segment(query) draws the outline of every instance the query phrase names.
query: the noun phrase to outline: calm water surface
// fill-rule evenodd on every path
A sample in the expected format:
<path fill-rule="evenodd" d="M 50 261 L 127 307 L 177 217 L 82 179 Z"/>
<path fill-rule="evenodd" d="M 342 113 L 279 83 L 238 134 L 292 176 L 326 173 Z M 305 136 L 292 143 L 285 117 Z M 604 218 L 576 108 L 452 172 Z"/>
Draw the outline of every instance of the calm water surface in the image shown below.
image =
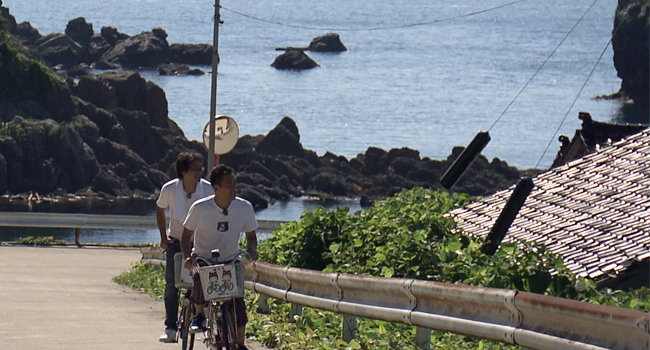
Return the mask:
<path fill-rule="evenodd" d="M 616 0 L 529 0 L 472 15 L 511 2 L 504 0 L 444 1 L 335 0 L 322 2 L 294 0 L 272 1 L 222 0 L 221 16 L 225 23 L 220 27 L 219 42 L 220 63 L 217 95 L 218 113 L 231 115 L 239 123 L 241 134 L 265 134 L 285 116 L 293 117 L 300 129 L 302 145 L 321 154 L 327 151 L 351 158 L 373 146 L 384 148 L 407 147 L 419 150 L 424 157 L 444 159 L 455 145 L 466 145 L 479 130 L 486 130 L 511 105 L 491 131 L 492 141 L 484 151 L 488 157 L 498 157 L 519 168 L 550 165 L 557 149 L 557 129 L 570 136 L 579 125 L 578 111 L 588 111 L 599 121 L 624 121 L 626 116 L 618 102 L 591 100 L 593 96 L 615 92 L 621 86 L 612 62 L 612 49 L 607 46 L 611 35 Z M 5 0 L 5 4 L 19 21 L 28 21 L 42 33 L 63 32 L 68 21 L 76 17 L 85 17 L 98 33 L 102 26 L 113 26 L 130 36 L 159 26 L 167 30 L 169 42 L 212 43 L 213 2 L 205 0 L 95 0 L 82 2 L 70 0 L 31 1 Z M 201 139 L 201 132 L 208 119 L 211 77 L 167 77 L 150 71 L 141 73 L 164 88 L 169 102 L 170 117 L 178 123 L 190 139 Z M 322 67 L 302 72 L 277 71 L 269 65 L 279 53 L 274 47 L 307 45 L 311 39 L 329 32 L 338 32 L 349 51 L 341 53 L 308 53 Z M 561 42 L 563 42 L 533 79 L 529 80 Z M 550 141 L 551 149 L 542 157 Z M 528 86 L 514 99 L 528 81 Z"/>

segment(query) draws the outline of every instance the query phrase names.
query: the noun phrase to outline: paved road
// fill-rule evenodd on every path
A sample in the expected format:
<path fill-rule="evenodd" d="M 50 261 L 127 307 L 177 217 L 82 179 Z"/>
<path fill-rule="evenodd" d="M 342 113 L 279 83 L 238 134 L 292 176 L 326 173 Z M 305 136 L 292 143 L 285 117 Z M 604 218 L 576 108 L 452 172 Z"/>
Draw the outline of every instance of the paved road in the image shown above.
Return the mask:
<path fill-rule="evenodd" d="M 113 277 L 125 271 L 134 263 L 140 260 L 141 254 L 138 249 L 122 248 L 30 247 L 0 246 L 0 349 L 22 350 L 47 349 L 120 350 L 124 349 L 145 350 L 180 350 L 180 344 L 163 344 L 158 342 L 158 337 L 162 332 L 164 319 L 163 302 L 112 282 Z M 251 350 L 260 350 L 265 348 L 253 343 L 247 344 Z M 204 348 L 202 344 L 196 344 L 195 348 L 199 350 Z"/>

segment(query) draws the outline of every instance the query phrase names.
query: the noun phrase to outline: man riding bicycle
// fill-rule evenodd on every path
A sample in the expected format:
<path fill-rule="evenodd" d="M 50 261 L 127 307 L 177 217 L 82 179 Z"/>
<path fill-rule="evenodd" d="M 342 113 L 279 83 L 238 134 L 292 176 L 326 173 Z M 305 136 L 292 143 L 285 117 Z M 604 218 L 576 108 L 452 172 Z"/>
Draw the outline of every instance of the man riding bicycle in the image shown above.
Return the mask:
<path fill-rule="evenodd" d="M 185 267 L 192 268 L 191 252 L 205 258 L 211 258 L 211 250 L 216 249 L 220 251 L 218 262 L 227 262 L 237 257 L 239 250 L 239 240 L 241 232 L 245 232 L 247 245 L 247 251 L 253 261 L 258 259 L 256 230 L 258 226 L 252 205 L 248 201 L 235 196 L 236 182 L 233 169 L 221 163 L 212 169 L 209 176 L 215 194 L 197 201 L 191 206 L 183 224 L 184 228 L 181 238 L 181 247 L 185 261 Z M 194 284 L 192 290 L 191 298 L 196 307 L 196 314 L 190 327 L 190 332 L 198 332 L 202 330 L 205 317 L 204 305 L 205 301 L 197 266 L 192 269 Z M 237 317 L 237 339 L 239 343 L 239 350 L 247 349 L 244 344 L 245 328 L 247 321 L 246 307 L 243 298 L 235 298 L 235 310 Z M 192 236 L 194 245 L 192 249 Z"/>

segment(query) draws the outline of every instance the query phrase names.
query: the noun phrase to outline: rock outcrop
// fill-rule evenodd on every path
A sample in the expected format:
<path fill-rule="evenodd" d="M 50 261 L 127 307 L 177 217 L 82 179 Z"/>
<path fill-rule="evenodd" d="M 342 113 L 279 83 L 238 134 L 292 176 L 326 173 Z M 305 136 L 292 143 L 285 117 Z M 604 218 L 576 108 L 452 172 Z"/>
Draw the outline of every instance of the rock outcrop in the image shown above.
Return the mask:
<path fill-rule="evenodd" d="M 54 33 L 43 36 L 27 22 L 16 24 L 15 19 L 5 7 L 2 14 L 8 23 L 8 31 L 18 39 L 21 45 L 25 46 L 24 51 L 32 53 L 32 57 L 43 61 L 50 66 L 59 68 L 68 69 L 81 65 L 98 69 L 112 69 L 125 68 L 129 69 L 144 68 L 155 68 L 162 64 L 211 65 L 212 61 L 212 46 L 208 44 L 168 44 L 167 39 L 167 33 L 160 27 L 131 36 L 120 32 L 114 27 L 102 27 L 100 33 L 94 33 L 92 24 L 81 17 L 70 20 L 67 25 L 64 33 Z M 197 71 L 186 70 L 190 75 Z M 180 70 L 176 74 L 184 72 Z"/>
<path fill-rule="evenodd" d="M 310 42 L 309 47 L 309 51 L 322 52 L 338 52 L 347 51 L 347 49 L 340 39 L 339 34 L 335 33 L 329 33 L 315 38 Z"/>
<path fill-rule="evenodd" d="M 329 153 L 319 156 L 314 151 L 302 149 L 298 128 L 292 119 L 285 116 L 278 125 L 265 136 L 243 136 L 232 151 L 220 157 L 220 161 L 233 167 L 238 175 L 238 191 L 258 208 L 263 208 L 275 200 L 282 200 L 295 196 L 309 195 L 319 197 L 323 200 L 336 200 L 342 197 L 353 198 L 360 198 L 363 205 L 369 204 L 376 198 L 390 196 L 402 190 L 415 187 L 440 188 L 439 178 L 460 154 L 464 148 L 455 147 L 448 159 L 440 161 L 422 158 L 417 150 L 407 148 L 395 149 L 388 151 L 373 147 L 351 159 Z M 481 154 L 454 187 L 454 191 L 463 192 L 476 196 L 485 195 L 506 187 L 516 182 L 522 174 L 519 170 L 496 158 L 490 162 Z"/>
<path fill-rule="evenodd" d="M 155 197 L 162 184 L 174 175 L 173 162 L 178 152 L 192 150 L 208 155 L 203 145 L 186 139 L 182 131 L 168 116 L 167 101 L 163 90 L 158 86 L 145 80 L 138 73 L 108 73 L 98 76 L 82 76 L 76 84 L 71 78 L 66 81 L 44 65 L 26 57 L 7 40 L 4 29 L 0 29 L 0 76 L 4 77 L 0 89 L 0 193 L 18 194 L 26 192 L 35 192 L 41 195 L 68 193 L 87 195 Z M 71 37 L 65 33 L 41 38 L 43 46 L 52 40 L 71 41 Z"/>
<path fill-rule="evenodd" d="M 614 28 L 612 32 L 612 43 L 614 54 L 614 63 L 618 76 L 623 80 L 618 94 L 647 109 L 650 104 L 650 52 L 650 39 L 649 35 L 650 25 L 650 3 L 644 0 L 619 0 L 614 20 Z"/>
<path fill-rule="evenodd" d="M 274 62 L 270 65 L 274 67 L 274 68 L 284 70 L 302 70 L 314 68 L 320 66 L 302 50 L 296 49 L 290 49 L 275 58 Z"/>

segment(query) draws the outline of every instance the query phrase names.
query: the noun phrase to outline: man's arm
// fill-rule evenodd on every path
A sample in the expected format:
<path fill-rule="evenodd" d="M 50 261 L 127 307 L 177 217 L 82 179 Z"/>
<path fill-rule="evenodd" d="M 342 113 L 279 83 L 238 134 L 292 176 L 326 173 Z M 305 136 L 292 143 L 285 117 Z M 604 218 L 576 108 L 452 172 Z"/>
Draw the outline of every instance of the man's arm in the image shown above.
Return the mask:
<path fill-rule="evenodd" d="M 190 258 L 191 252 L 191 241 L 194 231 L 188 229 L 184 227 L 181 237 L 180 244 L 184 259 L 185 263 L 184 263 L 186 267 L 190 268 L 192 263 Z"/>
<path fill-rule="evenodd" d="M 158 227 L 160 234 L 160 244 L 161 248 L 166 249 L 164 250 L 168 249 L 168 244 L 169 242 L 167 237 L 166 228 L 166 222 L 165 209 L 160 207 L 157 207 L 156 215 L 156 219 Z"/>
<path fill-rule="evenodd" d="M 258 242 L 256 232 L 257 231 L 254 230 L 246 232 L 247 247 L 247 251 L 250 255 L 250 257 L 252 261 L 256 261 L 258 259 L 258 255 L 257 250 Z"/>

